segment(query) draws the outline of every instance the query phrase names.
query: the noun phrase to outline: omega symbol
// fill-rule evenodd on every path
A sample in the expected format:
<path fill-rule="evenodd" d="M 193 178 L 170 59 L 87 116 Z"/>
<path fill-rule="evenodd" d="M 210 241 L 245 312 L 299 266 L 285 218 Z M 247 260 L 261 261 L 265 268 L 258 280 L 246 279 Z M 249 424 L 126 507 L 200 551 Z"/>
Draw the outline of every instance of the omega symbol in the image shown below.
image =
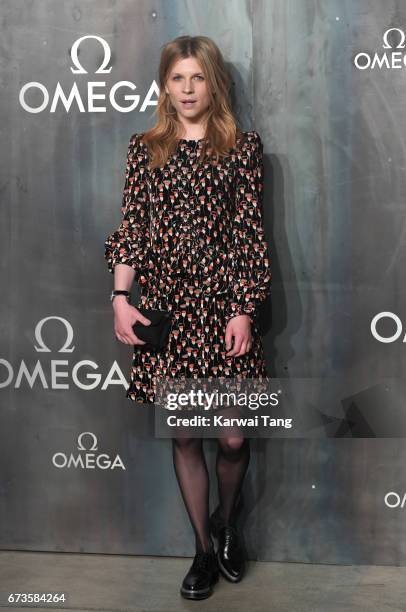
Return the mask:
<path fill-rule="evenodd" d="M 102 38 L 96 35 L 86 35 L 76 40 L 72 46 L 70 55 L 73 63 L 77 68 L 69 67 L 73 74 L 86 74 L 88 73 L 83 67 L 80 63 L 78 57 L 78 49 L 80 44 L 83 40 L 91 38 L 97 40 L 102 45 L 104 52 L 104 59 L 101 65 L 95 73 L 107 74 L 111 72 L 112 67 L 107 68 L 111 58 L 111 50 L 109 44 Z"/>
<path fill-rule="evenodd" d="M 75 347 L 71 345 L 73 338 L 73 329 L 69 322 L 65 319 L 61 317 L 54 315 L 55 316 L 50 316 L 40 320 L 37 324 L 35 328 L 35 337 L 37 344 L 33 346 L 37 352 L 51 352 L 51 349 L 47 346 L 45 344 L 42 337 L 42 328 L 45 323 L 53 319 L 57 320 L 63 323 L 66 329 L 66 337 L 65 344 L 60 348 L 58 352 L 62 353 L 67 352 L 69 353 L 74 351 Z"/>
<path fill-rule="evenodd" d="M 388 43 L 388 36 L 389 32 L 395 31 L 400 33 L 400 41 L 398 45 L 395 48 L 405 48 L 405 33 L 399 28 L 394 27 L 389 29 L 384 33 L 383 38 L 384 44 L 382 45 L 384 49 L 389 49 L 394 48 L 394 47 Z"/>
<path fill-rule="evenodd" d="M 77 446 L 79 450 L 86 450 L 85 446 L 83 446 L 82 439 L 83 436 L 89 436 L 91 437 L 93 441 L 93 445 L 88 449 L 87 450 L 94 451 L 92 450 L 97 450 L 97 438 L 95 434 L 91 432 L 81 432 L 83 433 L 79 434 L 77 442 L 78 442 Z"/>

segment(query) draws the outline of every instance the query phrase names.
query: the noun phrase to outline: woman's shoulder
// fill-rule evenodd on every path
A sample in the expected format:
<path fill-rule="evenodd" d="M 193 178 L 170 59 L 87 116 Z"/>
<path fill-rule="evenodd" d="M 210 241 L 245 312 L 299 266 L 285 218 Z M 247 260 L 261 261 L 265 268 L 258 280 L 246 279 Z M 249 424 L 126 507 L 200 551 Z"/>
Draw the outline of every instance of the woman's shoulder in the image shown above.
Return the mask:
<path fill-rule="evenodd" d="M 128 142 L 127 149 L 127 163 L 130 162 L 134 164 L 139 164 L 144 165 L 148 163 L 149 156 L 148 155 L 148 149 L 144 144 L 142 140 L 143 133 L 133 133 L 130 137 Z"/>
<path fill-rule="evenodd" d="M 133 146 L 139 146 L 144 144 L 143 141 L 143 137 L 145 133 L 146 132 L 135 132 L 137 133 L 133 133 L 130 138 L 130 144 Z"/>
<path fill-rule="evenodd" d="M 240 137 L 237 137 L 236 148 L 236 152 L 238 159 L 243 160 L 248 156 L 249 159 L 260 159 L 262 155 L 263 151 L 263 144 L 261 138 L 259 134 L 256 130 L 252 129 L 247 131 L 243 131 L 240 133 Z"/>
<path fill-rule="evenodd" d="M 241 131 L 239 137 L 237 137 L 237 144 L 244 148 L 249 147 L 257 147 L 262 145 L 261 138 L 259 134 L 256 130 L 252 129 L 247 131 Z"/>
<path fill-rule="evenodd" d="M 254 129 L 245 131 L 238 129 L 236 137 L 236 145 L 241 147 L 252 146 L 252 145 L 257 146 L 262 144 L 261 138 L 258 132 Z M 143 139 L 145 132 L 136 132 L 131 135 L 130 140 L 131 145 L 146 145 Z"/>
<path fill-rule="evenodd" d="M 139 159 L 143 158 L 147 160 L 149 155 L 147 146 L 143 139 L 145 132 L 135 132 L 130 137 L 128 146 L 129 154 L 138 155 Z"/>

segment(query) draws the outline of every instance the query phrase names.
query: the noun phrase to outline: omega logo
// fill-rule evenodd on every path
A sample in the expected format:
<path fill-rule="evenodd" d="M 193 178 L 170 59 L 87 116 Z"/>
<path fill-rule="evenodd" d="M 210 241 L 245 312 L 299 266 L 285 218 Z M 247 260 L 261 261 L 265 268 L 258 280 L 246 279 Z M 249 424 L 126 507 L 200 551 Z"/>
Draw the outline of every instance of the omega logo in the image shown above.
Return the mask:
<path fill-rule="evenodd" d="M 114 469 L 118 467 L 124 470 L 126 469 L 118 453 L 112 462 L 108 454 L 104 453 L 97 454 L 93 452 L 98 450 L 97 442 L 97 438 L 95 434 L 91 432 L 83 432 L 78 436 L 77 443 L 77 447 L 79 451 L 86 451 L 84 453 L 79 452 L 76 456 L 72 452 L 69 456 L 62 452 L 57 452 L 53 455 L 52 460 L 53 465 L 59 469 L 67 468 L 94 469 Z M 87 449 L 83 442 L 83 437 L 90 437 L 90 445 Z"/>
<path fill-rule="evenodd" d="M 125 106 L 120 106 L 115 98 L 120 89 L 134 91 L 137 87 L 132 81 L 123 80 L 114 84 L 107 93 L 105 81 L 87 81 L 87 104 L 85 105 L 79 92 L 78 85 L 74 82 L 67 96 L 58 80 L 50 105 L 50 93 L 44 84 L 34 81 L 24 84 L 19 93 L 19 103 L 25 111 L 33 114 L 42 112 L 49 107 L 49 113 L 54 113 L 60 103 L 68 114 L 74 100 L 80 112 L 106 112 L 106 105 L 96 105 L 96 100 L 105 101 L 107 97 L 112 108 L 119 112 L 131 112 L 138 107 L 140 100 L 140 95 L 129 93 L 124 93 L 124 99 L 130 103 Z M 100 44 L 104 54 L 102 62 L 94 74 L 110 74 L 112 69 L 109 65 L 111 58 L 111 50 L 109 44 L 102 37 L 94 35 L 85 35 L 75 41 L 71 48 L 70 55 L 73 66 L 70 67 L 71 72 L 76 75 L 89 74 L 79 61 L 78 54 L 80 44 L 87 39 L 94 39 Z M 150 106 L 157 106 L 157 100 L 152 100 L 153 96 L 159 95 L 159 88 L 154 79 L 139 110 L 143 113 Z M 38 106 L 30 105 L 26 99 L 26 94 L 31 91 L 39 92 L 41 100 Z M 96 93 L 97 88 L 101 89 L 100 93 Z"/>
<path fill-rule="evenodd" d="M 128 384 L 116 360 L 112 364 L 104 380 L 102 374 L 98 371 L 99 367 L 95 361 L 88 359 L 83 359 L 71 365 L 69 359 L 50 359 L 45 365 L 39 360 L 31 366 L 31 371 L 23 359 L 19 365 L 16 372 L 14 365 L 5 359 L 0 358 L 0 374 L 5 370 L 5 375 L 0 375 L 0 389 L 13 385 L 19 389 L 25 379 L 31 389 L 38 383 L 45 389 L 69 389 L 72 383 L 78 388 L 88 391 L 99 387 L 104 390 L 111 385 L 121 385 L 126 389 Z M 44 354 L 51 353 L 53 349 L 46 345 L 43 336 L 44 327 L 53 321 L 57 321 L 66 331 L 66 338 L 57 352 L 71 355 L 75 349 L 73 342 L 74 331 L 70 322 L 62 317 L 53 315 L 43 318 L 36 325 L 34 334 L 35 338 L 34 348 L 36 352 Z"/>
<path fill-rule="evenodd" d="M 85 35 L 74 42 L 71 49 L 71 57 L 72 61 L 76 67 L 76 69 L 72 67 L 69 69 L 75 74 L 87 74 L 87 72 L 82 66 L 79 61 L 78 56 L 78 51 L 80 43 L 85 39 L 92 38 L 100 42 L 103 48 L 104 54 L 104 59 L 99 69 L 94 72 L 97 73 L 111 73 L 112 67 L 107 68 L 108 63 L 110 62 L 111 56 L 111 52 L 110 47 L 106 41 L 102 38 L 98 36 L 94 35 Z"/>
<path fill-rule="evenodd" d="M 42 336 L 42 328 L 44 324 L 48 321 L 53 320 L 57 320 L 61 322 L 66 327 L 67 333 L 65 344 L 60 348 L 58 352 L 73 352 L 75 346 L 68 348 L 73 339 L 73 329 L 69 322 L 61 317 L 57 316 L 50 316 L 43 319 L 38 322 L 35 328 L 35 338 L 39 346 L 34 346 L 35 350 L 39 352 L 49 352 L 52 350 L 46 346 L 43 341 Z"/>
<path fill-rule="evenodd" d="M 376 51 L 373 56 L 366 52 L 361 52 L 356 55 L 354 59 L 354 64 L 357 69 L 361 70 L 378 68 L 397 69 L 406 66 L 406 58 L 405 53 L 398 51 L 392 51 L 389 55 L 385 52 L 379 55 Z M 385 49 L 405 49 L 405 33 L 401 28 L 393 27 L 385 31 L 383 35 L 383 43 L 382 47 Z M 389 43 L 389 34 L 392 32 L 396 32 L 397 44 L 394 46 Z"/>
<path fill-rule="evenodd" d="M 389 49 L 394 47 L 389 44 L 388 40 L 388 36 L 389 32 L 395 31 L 399 32 L 400 36 L 400 41 L 396 48 L 405 48 L 405 35 L 403 31 L 399 28 L 394 27 L 385 31 L 384 35 L 383 36 L 383 42 L 384 40 L 383 48 Z"/>

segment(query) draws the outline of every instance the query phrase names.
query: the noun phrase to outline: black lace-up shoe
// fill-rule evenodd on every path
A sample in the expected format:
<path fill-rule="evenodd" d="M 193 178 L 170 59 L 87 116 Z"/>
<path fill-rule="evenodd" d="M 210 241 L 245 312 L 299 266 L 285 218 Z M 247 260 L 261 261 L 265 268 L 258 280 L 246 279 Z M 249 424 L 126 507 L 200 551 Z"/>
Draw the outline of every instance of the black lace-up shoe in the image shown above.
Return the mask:
<path fill-rule="evenodd" d="M 219 572 L 218 563 L 213 549 L 211 552 L 198 551 L 195 556 L 192 564 L 182 583 L 180 592 L 183 597 L 189 599 L 204 599 L 210 596 L 213 590 L 213 585 L 219 580 Z"/>
<path fill-rule="evenodd" d="M 238 582 L 242 579 L 245 569 L 245 556 L 235 524 L 225 523 L 220 516 L 217 508 L 215 512 L 210 517 L 210 527 L 211 533 L 218 539 L 218 546 L 217 557 L 219 568 L 223 576 L 230 582 Z"/>

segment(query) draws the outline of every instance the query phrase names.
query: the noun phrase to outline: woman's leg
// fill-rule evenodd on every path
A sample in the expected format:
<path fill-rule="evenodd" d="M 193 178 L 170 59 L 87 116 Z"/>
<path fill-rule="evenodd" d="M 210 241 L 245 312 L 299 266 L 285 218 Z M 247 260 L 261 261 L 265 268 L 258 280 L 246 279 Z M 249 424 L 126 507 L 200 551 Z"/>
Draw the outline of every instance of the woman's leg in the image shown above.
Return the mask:
<path fill-rule="evenodd" d="M 228 580 L 235 583 L 241 580 L 245 570 L 245 555 L 236 525 L 238 512 L 237 503 L 244 477 L 248 467 L 250 456 L 250 440 L 237 434 L 225 437 L 218 438 L 218 443 L 216 463 L 216 469 L 218 481 L 219 505 L 210 517 L 211 532 L 217 537 L 218 543 L 217 557 L 221 573 Z"/>
<path fill-rule="evenodd" d="M 201 438 L 180 438 L 172 438 L 173 461 L 176 475 L 185 505 L 193 528 L 195 533 L 196 543 L 196 551 L 210 552 L 213 548 L 213 543 L 211 539 L 209 528 L 209 475 L 204 454 L 202 440 Z"/>
<path fill-rule="evenodd" d="M 234 521 L 234 513 L 235 507 L 249 463 L 250 457 L 250 442 L 248 438 L 237 436 L 233 437 L 218 438 L 218 444 L 216 462 L 216 470 L 218 481 L 219 503 L 219 510 L 221 518 L 227 523 Z"/>

